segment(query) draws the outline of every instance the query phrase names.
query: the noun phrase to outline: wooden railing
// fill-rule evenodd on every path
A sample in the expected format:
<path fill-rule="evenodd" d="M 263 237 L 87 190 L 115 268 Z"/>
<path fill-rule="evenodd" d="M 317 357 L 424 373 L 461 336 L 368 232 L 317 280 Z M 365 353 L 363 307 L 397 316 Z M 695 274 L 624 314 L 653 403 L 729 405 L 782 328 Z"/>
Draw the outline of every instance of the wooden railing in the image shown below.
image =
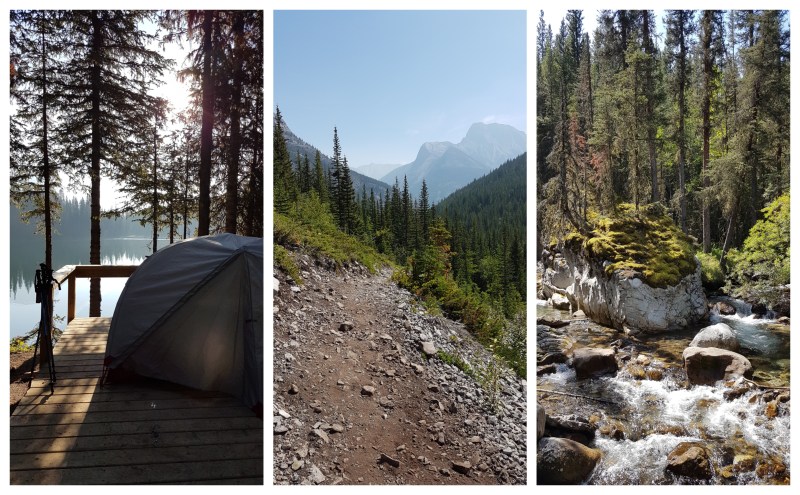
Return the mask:
<path fill-rule="evenodd" d="M 94 278 L 117 277 L 128 277 L 139 267 L 136 265 L 65 265 L 52 275 L 61 285 L 66 280 L 68 284 L 67 324 L 75 318 L 75 296 L 76 278 Z"/>

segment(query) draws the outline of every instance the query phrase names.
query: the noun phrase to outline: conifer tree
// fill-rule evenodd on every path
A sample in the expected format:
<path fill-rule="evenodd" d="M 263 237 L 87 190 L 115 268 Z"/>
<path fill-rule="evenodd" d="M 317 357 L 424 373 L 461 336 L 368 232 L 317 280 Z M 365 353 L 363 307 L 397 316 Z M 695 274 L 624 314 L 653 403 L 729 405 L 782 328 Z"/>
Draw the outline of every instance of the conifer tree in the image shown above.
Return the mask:
<path fill-rule="evenodd" d="M 153 113 L 155 99 L 147 93 L 149 88 L 157 82 L 169 64 L 159 52 L 147 48 L 154 37 L 142 29 L 143 21 L 153 18 L 154 13 L 145 11 L 69 11 L 66 28 L 71 36 L 64 47 L 72 54 L 64 71 L 64 101 L 68 109 L 58 129 L 58 140 L 64 144 L 62 162 L 73 170 L 88 170 L 91 193 L 90 246 L 89 263 L 100 264 L 100 180 L 104 170 L 120 171 L 137 159 L 142 133 L 151 127 L 147 124 Z M 90 279 L 90 316 L 100 315 L 100 294 L 99 279 Z"/>

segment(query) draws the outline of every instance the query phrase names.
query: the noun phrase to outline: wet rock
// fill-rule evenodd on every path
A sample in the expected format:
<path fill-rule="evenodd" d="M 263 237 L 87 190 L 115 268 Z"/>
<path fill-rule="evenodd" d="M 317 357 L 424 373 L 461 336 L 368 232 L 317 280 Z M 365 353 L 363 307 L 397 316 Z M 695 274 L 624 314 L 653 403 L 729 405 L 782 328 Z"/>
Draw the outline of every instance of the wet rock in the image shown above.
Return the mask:
<path fill-rule="evenodd" d="M 646 377 L 650 380 L 659 381 L 663 379 L 664 373 L 662 369 L 656 368 L 648 368 L 645 373 Z"/>
<path fill-rule="evenodd" d="M 723 301 L 718 301 L 713 307 L 718 311 L 720 315 L 724 315 L 728 316 L 737 314 L 735 307 L 728 303 Z"/>
<path fill-rule="evenodd" d="M 573 365 L 576 372 L 576 376 L 579 380 L 616 372 L 618 368 L 614 350 L 609 348 L 578 348 L 573 353 Z"/>
<path fill-rule="evenodd" d="M 693 385 L 712 385 L 720 380 L 742 376 L 746 378 L 752 378 L 753 372 L 752 366 L 749 360 L 743 356 L 732 351 L 710 347 L 688 347 L 683 351 L 684 365 L 689 382 Z"/>
<path fill-rule="evenodd" d="M 777 321 L 779 324 L 788 325 L 790 324 L 790 318 L 787 316 L 782 316 L 778 318 Z"/>
<path fill-rule="evenodd" d="M 537 349 L 537 365 L 545 365 L 555 363 L 563 363 L 567 361 L 575 342 L 567 336 L 556 332 L 548 326 L 542 325 L 537 325 L 537 339 L 536 343 Z"/>
<path fill-rule="evenodd" d="M 578 310 L 572 313 L 573 320 L 574 319 L 585 319 L 586 317 L 586 315 L 583 310 Z"/>
<path fill-rule="evenodd" d="M 631 377 L 637 380 L 642 380 L 646 378 L 646 373 L 644 367 L 640 365 L 636 364 L 629 364 L 626 368 Z"/>
<path fill-rule="evenodd" d="M 710 462 L 710 451 L 703 445 L 696 442 L 681 442 L 668 454 L 666 470 L 672 473 L 681 476 L 685 476 L 694 479 L 709 479 L 714 475 L 714 470 Z"/>
<path fill-rule="evenodd" d="M 746 454 L 740 454 L 735 456 L 732 465 L 733 469 L 738 472 L 748 472 L 754 470 L 756 463 L 754 456 Z"/>
<path fill-rule="evenodd" d="M 578 443 L 564 438 L 545 437 L 538 441 L 537 448 L 537 479 L 540 484 L 579 484 L 590 474 L 601 457 L 601 452 Z"/>
<path fill-rule="evenodd" d="M 422 342 L 421 347 L 422 351 L 424 352 L 426 356 L 430 357 L 436 355 L 437 351 L 435 346 L 433 342 L 429 341 L 424 341 L 426 342 Z"/>
<path fill-rule="evenodd" d="M 736 352 L 739 350 L 739 343 L 732 329 L 726 323 L 718 323 L 704 328 L 694 337 L 689 347 L 713 347 Z"/>
<path fill-rule="evenodd" d="M 570 303 L 566 296 L 556 293 L 551 296 L 550 301 L 554 309 L 569 311 L 570 307 Z"/>
<path fill-rule="evenodd" d="M 561 320 L 552 318 L 544 317 L 538 317 L 537 320 L 537 325 L 544 325 L 553 328 L 559 328 L 567 326 L 571 323 L 567 320 Z"/>
<path fill-rule="evenodd" d="M 572 414 L 571 415 L 551 416 L 548 415 L 546 419 L 546 430 L 549 436 L 558 437 L 565 437 L 585 445 L 588 445 L 594 437 L 597 427 L 589 422 L 588 419 Z"/>
<path fill-rule="evenodd" d="M 537 371 L 536 372 L 537 376 L 543 376 L 543 375 L 555 373 L 557 370 L 557 365 L 553 363 L 537 367 Z"/>
<path fill-rule="evenodd" d="M 537 402 L 537 441 L 542 438 L 544 434 L 546 423 L 546 413 L 544 408 Z"/>

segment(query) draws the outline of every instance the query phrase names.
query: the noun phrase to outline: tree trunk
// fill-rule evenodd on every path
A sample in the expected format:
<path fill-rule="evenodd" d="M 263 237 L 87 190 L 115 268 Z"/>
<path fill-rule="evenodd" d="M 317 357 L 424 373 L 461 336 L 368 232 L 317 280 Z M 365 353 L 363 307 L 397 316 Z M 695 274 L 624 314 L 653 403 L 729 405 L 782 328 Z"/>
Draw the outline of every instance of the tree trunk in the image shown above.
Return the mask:
<path fill-rule="evenodd" d="M 157 188 L 158 180 L 158 176 L 157 155 L 158 151 L 157 138 L 157 127 L 154 126 L 153 133 L 153 164 L 152 175 L 153 181 L 152 214 L 153 235 L 152 248 L 153 253 L 157 252 L 158 232 L 158 186 Z"/>
<path fill-rule="evenodd" d="M 42 142 L 43 164 L 44 192 L 43 202 L 44 210 L 45 238 L 45 262 L 46 266 L 52 269 L 52 222 L 50 194 L 51 186 L 51 177 L 52 173 L 49 160 L 48 124 L 47 109 L 48 98 L 47 89 L 47 70 L 46 66 L 47 48 L 47 43 L 45 39 L 44 27 L 42 27 L 41 35 L 42 51 L 41 61 L 42 67 L 42 121 L 43 131 Z"/>
<path fill-rule="evenodd" d="M 704 11 L 703 16 L 703 82 L 702 117 L 703 140 L 702 163 L 702 188 L 705 193 L 710 185 L 708 176 L 710 156 L 710 134 L 711 130 L 710 119 L 711 79 L 713 64 L 711 53 L 712 27 L 709 11 Z M 709 253 L 711 246 L 710 206 L 708 199 L 703 197 L 702 206 L 702 234 L 703 252 Z"/>
<path fill-rule="evenodd" d="M 236 13 L 233 24 L 234 46 L 234 58 L 233 62 L 234 70 L 231 104 L 231 111 L 230 150 L 228 158 L 226 194 L 225 209 L 226 207 L 225 232 L 236 234 L 239 195 L 238 186 L 239 164 L 241 143 L 240 120 L 240 110 L 243 79 L 242 57 L 243 43 L 243 18 L 241 13 Z"/>
<path fill-rule="evenodd" d="M 91 91 L 91 116 L 92 126 L 90 172 L 91 193 L 90 210 L 90 251 L 89 260 L 90 264 L 100 264 L 100 238 L 101 234 L 100 223 L 101 210 L 100 205 L 101 142 L 100 121 L 101 117 L 100 100 L 100 91 L 102 80 L 100 60 L 104 44 L 102 29 L 103 22 L 98 16 L 98 12 L 94 11 L 92 15 L 92 50 L 94 62 L 92 70 Z M 100 278 L 90 278 L 90 317 L 100 317 L 101 303 Z"/>
<path fill-rule="evenodd" d="M 210 187 L 212 140 L 212 134 L 214 119 L 214 86 L 212 77 L 212 47 L 213 11 L 205 10 L 203 21 L 203 62 L 202 85 L 202 122 L 199 178 L 198 223 L 198 236 L 208 235 L 210 230 Z"/>

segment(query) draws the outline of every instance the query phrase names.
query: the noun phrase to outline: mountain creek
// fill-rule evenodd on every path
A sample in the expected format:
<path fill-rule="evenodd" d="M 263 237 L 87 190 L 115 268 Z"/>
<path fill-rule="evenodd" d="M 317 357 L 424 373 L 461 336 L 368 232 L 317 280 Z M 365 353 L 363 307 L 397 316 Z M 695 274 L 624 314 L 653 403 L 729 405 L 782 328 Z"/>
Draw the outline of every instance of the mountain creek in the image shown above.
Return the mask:
<path fill-rule="evenodd" d="M 537 328 L 537 401 L 546 415 L 546 426 L 540 449 L 547 437 L 570 438 L 600 452 L 599 461 L 580 482 L 595 485 L 618 484 L 789 484 L 790 478 L 789 324 L 750 314 L 750 305 L 724 297 L 709 297 L 710 312 L 707 322 L 678 331 L 633 336 L 599 325 L 576 313 L 554 309 L 544 300 L 537 300 L 538 323 Z M 753 373 L 752 382 L 741 377 L 718 381 L 713 385 L 689 385 L 682 353 L 701 329 L 717 323 L 725 323 L 732 329 L 742 354 L 752 363 Z M 592 348 L 611 349 L 619 367 L 615 372 L 579 379 L 570 361 L 543 363 L 541 358 L 554 348 L 567 349 Z M 702 474 L 677 471 L 670 466 L 676 458 L 693 457 L 677 447 L 681 444 L 707 454 Z M 718 302 L 728 309 L 728 315 L 720 314 Z"/>
<path fill-rule="evenodd" d="M 299 285 L 278 268 L 273 268 L 273 463 L 275 484 L 421 484 L 525 484 L 527 479 L 527 384 L 506 367 L 490 358 L 490 354 L 458 322 L 430 314 L 415 303 L 413 296 L 390 281 L 390 269 L 373 274 L 360 264 L 338 269 L 330 262 L 294 253 L 303 281 Z M 463 363 L 469 363 L 471 373 L 465 373 Z"/>

